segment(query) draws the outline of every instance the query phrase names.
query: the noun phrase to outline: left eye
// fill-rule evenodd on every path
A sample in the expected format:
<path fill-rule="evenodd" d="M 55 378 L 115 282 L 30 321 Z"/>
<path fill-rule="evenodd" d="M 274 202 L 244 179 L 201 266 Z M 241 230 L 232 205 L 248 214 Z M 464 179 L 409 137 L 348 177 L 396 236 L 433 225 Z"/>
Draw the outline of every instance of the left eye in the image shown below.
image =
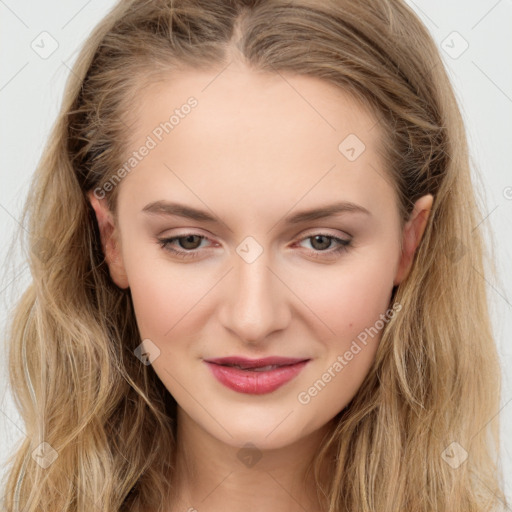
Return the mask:
<path fill-rule="evenodd" d="M 158 239 L 158 242 L 163 249 L 181 258 L 196 258 L 200 255 L 197 250 L 203 240 L 209 240 L 206 236 L 190 233 L 181 236 L 161 239 Z M 347 249 L 351 243 L 352 239 L 343 239 L 330 235 L 318 233 L 310 235 L 301 239 L 300 242 L 307 240 L 312 240 L 313 250 L 307 250 L 314 257 L 325 257 L 329 255 L 337 254 Z M 339 246 L 332 250 L 328 250 L 334 241 Z M 178 249 L 173 243 L 177 241 L 179 245 Z"/>
<path fill-rule="evenodd" d="M 162 248 L 180 257 L 185 258 L 192 258 L 197 257 L 197 253 L 193 252 L 189 252 L 197 249 L 202 240 L 208 240 L 205 236 L 194 234 L 187 234 L 182 236 L 170 238 L 159 239 L 159 242 Z M 174 241 L 178 241 L 182 248 L 177 250 L 172 245 Z"/>
<path fill-rule="evenodd" d="M 316 250 L 322 252 L 329 248 L 334 240 L 343 247 L 345 247 L 350 244 L 350 240 L 346 240 L 329 235 L 325 234 L 315 234 L 307 237 L 301 240 L 309 240 L 313 241 L 312 246 L 314 247 L 315 244 L 317 244 L 321 247 L 317 247 Z M 327 245 L 327 247 L 324 246 Z"/>

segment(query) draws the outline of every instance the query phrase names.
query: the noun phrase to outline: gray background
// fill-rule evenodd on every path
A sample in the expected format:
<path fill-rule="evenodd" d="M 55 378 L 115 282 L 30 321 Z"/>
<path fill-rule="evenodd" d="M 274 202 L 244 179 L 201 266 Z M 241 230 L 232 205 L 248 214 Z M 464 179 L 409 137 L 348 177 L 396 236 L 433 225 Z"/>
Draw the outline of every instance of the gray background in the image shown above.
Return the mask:
<path fill-rule="evenodd" d="M 494 327 L 502 365 L 503 383 L 501 410 L 502 462 L 508 499 L 512 500 L 512 298 L 511 242 L 512 224 L 512 177 L 510 151 L 512 144 L 512 0 L 417 0 L 408 4 L 418 13 L 439 46 L 465 119 L 474 168 L 480 177 L 475 183 L 485 202 L 484 214 L 477 228 L 493 233 L 499 274 L 498 280 L 488 277 L 487 284 Z M 115 2 L 108 0 L 28 1 L 0 0 L 0 53 L 1 59 L 0 90 L 1 122 L 0 143 L 1 166 L 0 209 L 0 259 L 4 262 L 13 231 L 19 224 L 19 215 L 30 177 L 38 161 L 61 102 L 64 82 L 76 57 L 77 50 L 92 29 Z M 0 468 L 4 467 L 6 457 L 24 435 L 24 428 L 7 388 L 6 357 L 0 357 Z M 4 265 L 0 283 L 0 325 L 3 331 L 13 301 L 28 283 L 29 271 L 18 252 L 14 267 Z M 0 344 L 1 354 L 6 354 L 5 346 Z"/>

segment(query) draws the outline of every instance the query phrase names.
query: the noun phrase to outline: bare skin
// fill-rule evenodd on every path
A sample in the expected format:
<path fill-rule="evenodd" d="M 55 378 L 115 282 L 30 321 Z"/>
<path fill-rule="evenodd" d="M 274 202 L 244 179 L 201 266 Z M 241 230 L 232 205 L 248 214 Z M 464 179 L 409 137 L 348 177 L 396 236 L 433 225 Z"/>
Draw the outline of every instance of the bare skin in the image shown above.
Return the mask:
<path fill-rule="evenodd" d="M 321 512 L 312 475 L 302 480 L 334 418 L 354 397 L 371 368 L 383 330 L 368 340 L 340 371 L 333 372 L 333 363 L 348 352 L 357 336 L 389 312 L 392 288 L 406 278 L 432 206 L 432 195 L 421 197 L 405 227 L 401 230 L 396 198 L 377 150 L 380 133 L 375 119 L 352 99 L 331 85 L 314 78 L 257 73 L 239 65 L 231 65 L 222 72 L 185 71 L 144 91 L 131 119 L 130 143 L 135 151 L 170 113 L 193 96 L 199 102 L 120 182 L 117 222 L 103 200 L 89 196 L 96 213 L 111 277 L 120 288 L 130 287 L 141 337 L 160 350 L 151 367 L 178 402 L 177 496 L 166 505 L 169 511 L 258 512 L 265 510 Z M 311 359 L 296 377 L 271 393 L 257 395 L 237 392 L 218 382 L 203 359 L 231 355 L 255 358 L 273 355 Z M 172 201 L 202 210 L 218 219 L 217 223 L 142 210 L 154 201 Z M 327 217 L 289 223 L 288 216 L 342 201 L 353 203 L 368 211 L 346 210 Z M 246 442 L 256 446 L 257 462 L 242 461 Z M 331 378 L 318 393 L 307 391 L 326 373 L 330 367 Z M 249 263 L 236 249 L 241 247 L 262 253 Z M 196 257 L 180 258 L 168 249 L 192 253 Z M 357 136 L 347 143 L 339 147 L 349 134 Z M 164 248 L 158 240 L 173 238 Z"/>

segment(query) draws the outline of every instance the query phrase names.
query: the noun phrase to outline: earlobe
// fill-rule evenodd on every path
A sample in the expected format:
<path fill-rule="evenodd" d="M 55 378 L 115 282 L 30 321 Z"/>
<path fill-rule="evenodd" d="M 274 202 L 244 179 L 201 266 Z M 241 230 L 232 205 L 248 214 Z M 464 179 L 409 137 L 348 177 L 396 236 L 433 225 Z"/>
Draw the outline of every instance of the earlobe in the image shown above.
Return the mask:
<path fill-rule="evenodd" d="M 417 200 L 410 218 L 405 225 L 402 235 L 402 251 L 396 275 L 393 284 L 395 286 L 399 284 L 406 278 L 410 271 L 414 257 L 415 252 L 422 238 L 432 206 L 433 200 L 433 196 L 429 193 Z"/>
<path fill-rule="evenodd" d="M 126 289 L 129 285 L 122 258 L 117 230 L 112 214 L 108 207 L 106 198 L 98 199 L 92 191 L 87 193 L 90 203 L 95 212 L 101 239 L 103 253 L 110 272 L 111 278 L 119 288 Z"/>

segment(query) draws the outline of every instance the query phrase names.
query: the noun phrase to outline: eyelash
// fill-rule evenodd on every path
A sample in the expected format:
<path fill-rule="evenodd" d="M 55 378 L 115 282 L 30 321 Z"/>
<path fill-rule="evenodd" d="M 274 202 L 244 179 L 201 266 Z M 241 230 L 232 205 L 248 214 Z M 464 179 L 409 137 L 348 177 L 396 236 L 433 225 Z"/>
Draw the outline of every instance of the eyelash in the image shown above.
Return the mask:
<path fill-rule="evenodd" d="M 180 258 L 185 259 L 196 259 L 199 255 L 199 249 L 195 249 L 189 251 L 173 249 L 170 245 L 173 241 L 192 236 L 197 236 L 204 240 L 210 240 L 205 236 L 194 233 L 187 233 L 176 237 L 158 239 L 158 243 L 163 249 Z M 320 251 L 318 250 L 309 250 L 309 255 L 315 258 L 321 258 L 328 254 L 328 258 L 332 256 L 336 256 L 341 253 L 347 251 L 353 240 L 347 240 L 323 233 L 315 233 L 298 240 L 301 241 L 320 236 L 325 237 L 340 244 L 340 245 L 337 249 Z"/>

